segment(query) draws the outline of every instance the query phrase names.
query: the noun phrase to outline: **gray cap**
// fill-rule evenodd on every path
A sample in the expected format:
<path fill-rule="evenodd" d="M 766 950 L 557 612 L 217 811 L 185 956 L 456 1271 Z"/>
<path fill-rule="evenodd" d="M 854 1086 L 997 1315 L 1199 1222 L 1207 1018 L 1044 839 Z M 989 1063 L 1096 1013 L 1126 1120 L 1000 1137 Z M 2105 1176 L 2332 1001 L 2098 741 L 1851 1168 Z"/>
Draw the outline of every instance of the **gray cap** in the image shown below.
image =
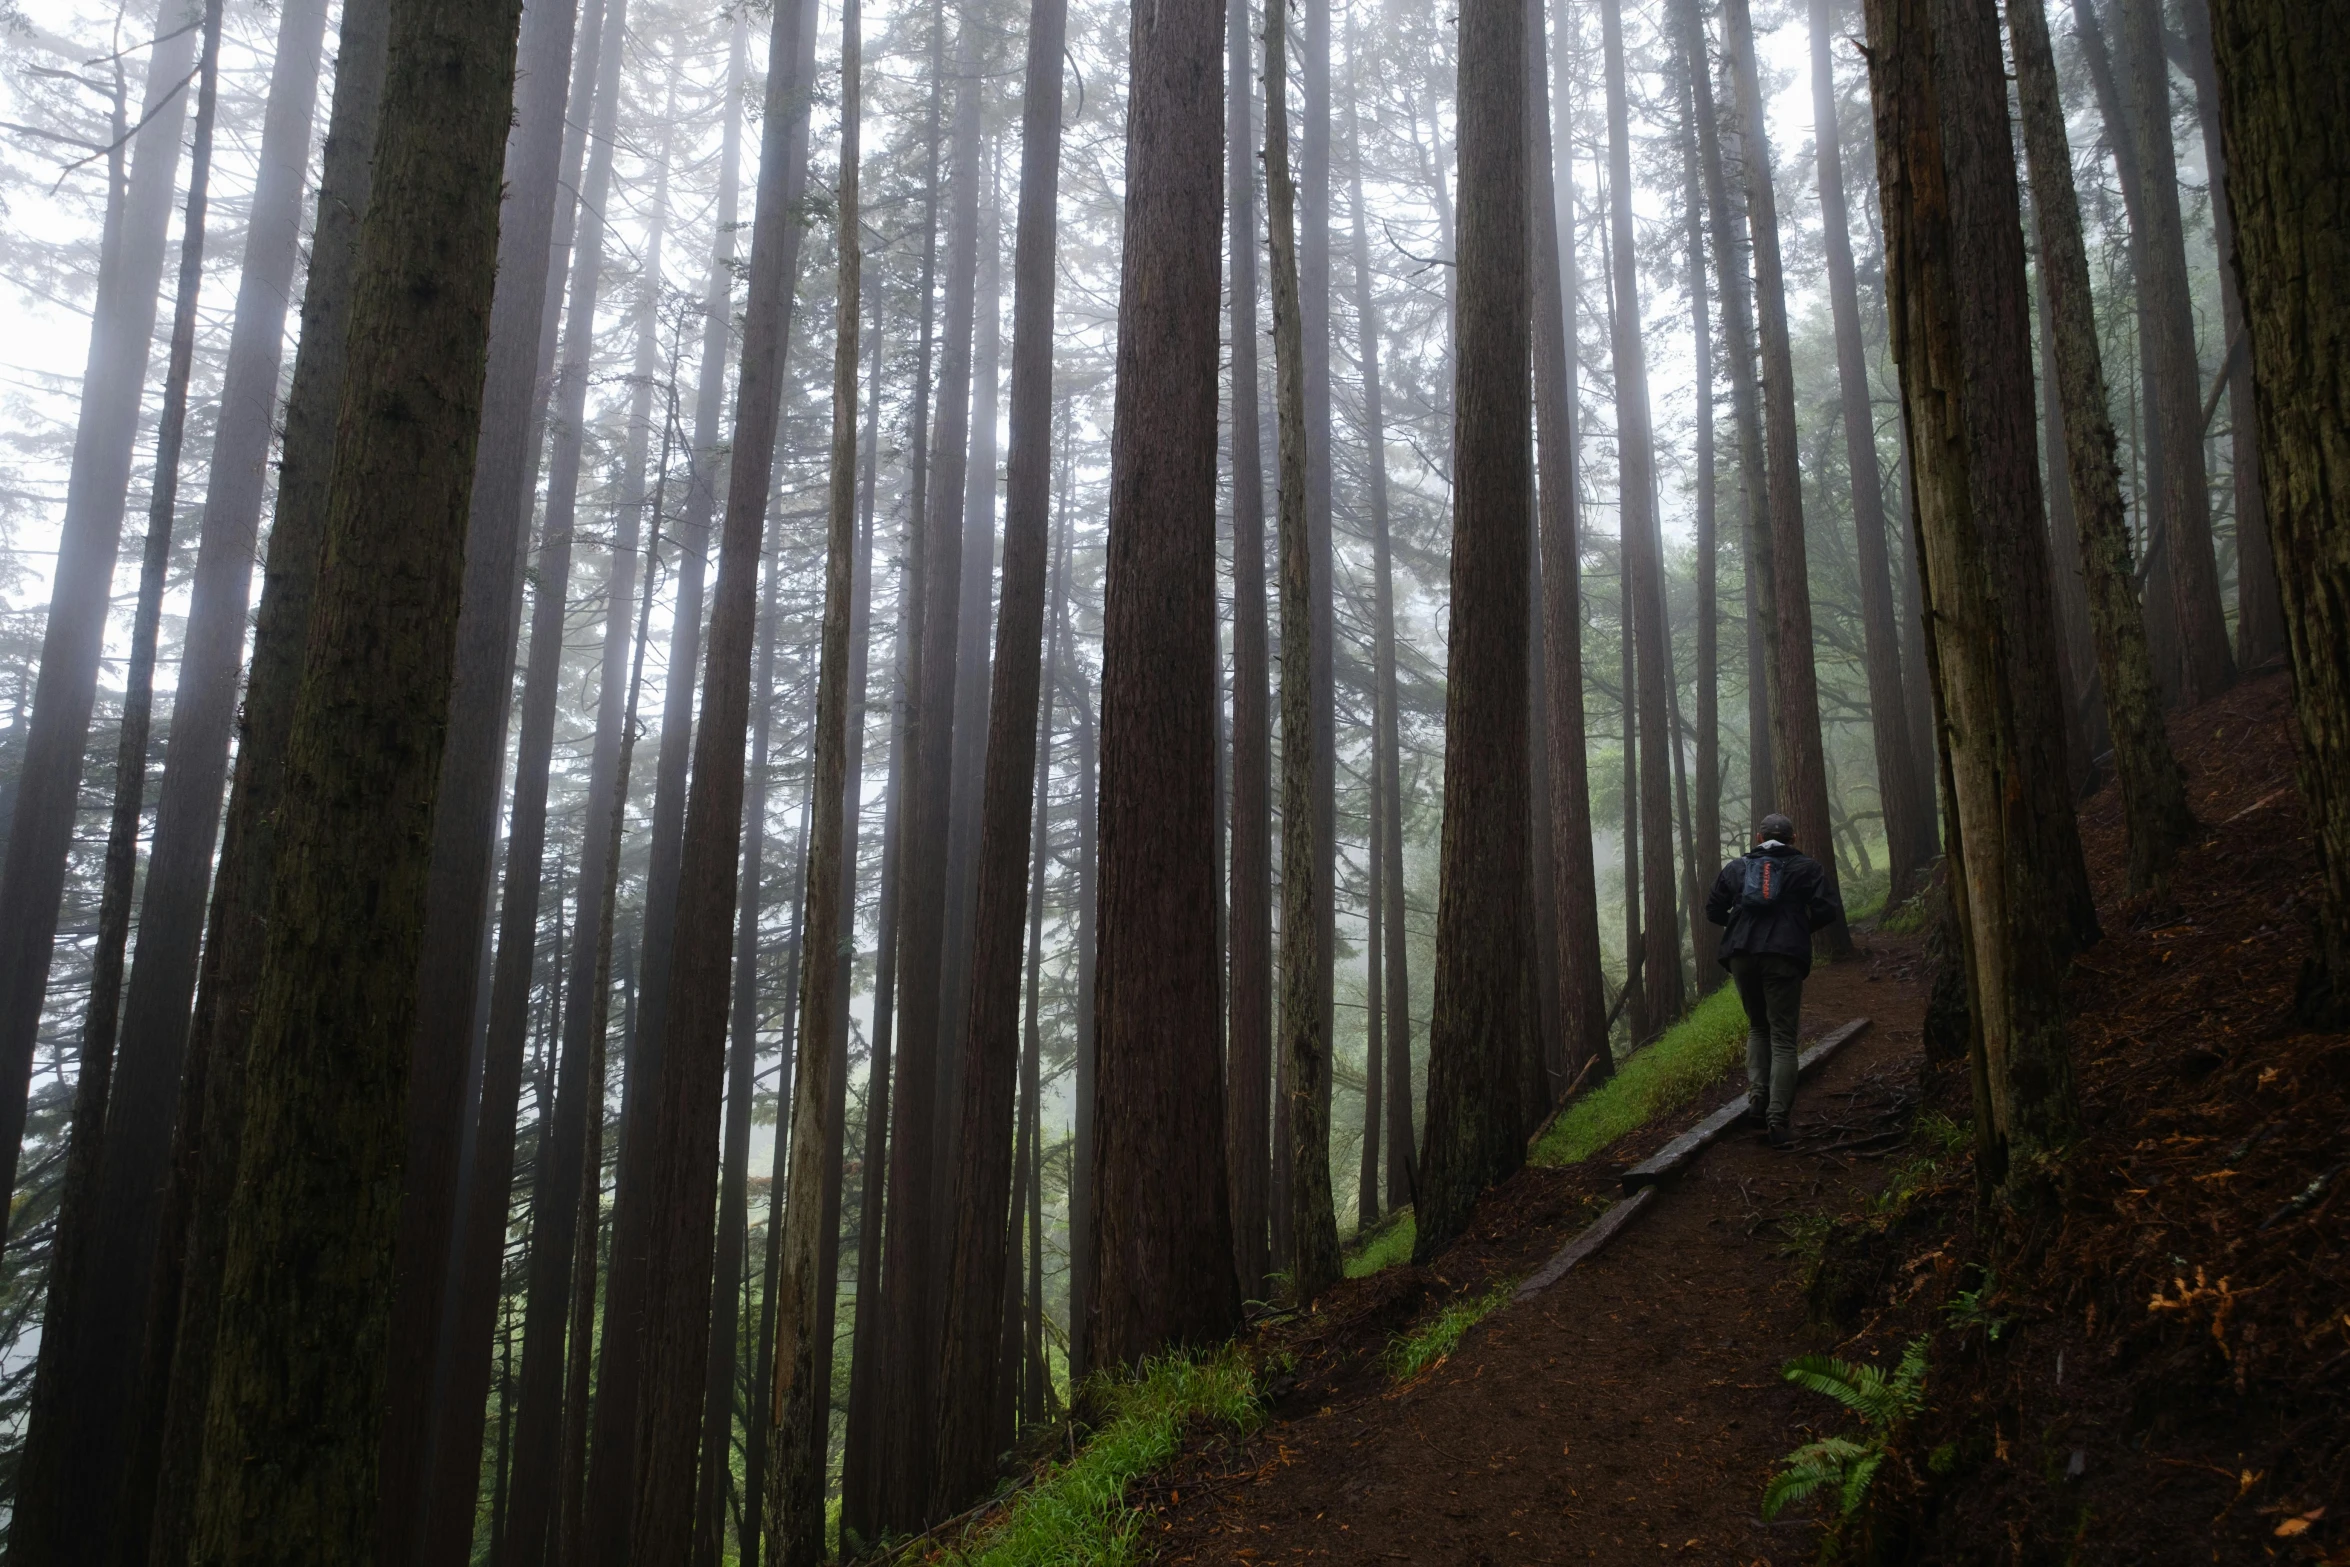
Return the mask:
<path fill-rule="evenodd" d="M 1792 843 L 1794 836 L 1794 826 L 1790 818 L 1780 812 L 1764 815 L 1758 826 L 1758 840 L 1774 840 L 1784 843 Z"/>

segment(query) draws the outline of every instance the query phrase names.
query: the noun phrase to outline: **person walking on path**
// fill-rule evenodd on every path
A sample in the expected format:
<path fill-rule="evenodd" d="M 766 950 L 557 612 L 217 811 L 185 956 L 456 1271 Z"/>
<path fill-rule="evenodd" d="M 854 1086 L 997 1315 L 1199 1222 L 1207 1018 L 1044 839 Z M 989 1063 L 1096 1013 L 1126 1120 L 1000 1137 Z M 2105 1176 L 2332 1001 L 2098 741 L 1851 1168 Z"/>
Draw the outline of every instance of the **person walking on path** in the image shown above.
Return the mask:
<path fill-rule="evenodd" d="M 1718 958 L 1732 976 L 1750 1025 L 1748 1044 L 1749 1120 L 1765 1125 L 1771 1147 L 1784 1148 L 1793 1144 L 1792 1115 L 1797 1076 L 1797 1044 L 1803 984 L 1811 968 L 1813 934 L 1840 918 L 1843 910 L 1819 863 L 1793 847 L 1793 824 L 1786 815 L 1771 812 L 1760 820 L 1753 851 L 1726 864 L 1717 876 L 1705 908 L 1709 921 L 1725 927 Z"/>

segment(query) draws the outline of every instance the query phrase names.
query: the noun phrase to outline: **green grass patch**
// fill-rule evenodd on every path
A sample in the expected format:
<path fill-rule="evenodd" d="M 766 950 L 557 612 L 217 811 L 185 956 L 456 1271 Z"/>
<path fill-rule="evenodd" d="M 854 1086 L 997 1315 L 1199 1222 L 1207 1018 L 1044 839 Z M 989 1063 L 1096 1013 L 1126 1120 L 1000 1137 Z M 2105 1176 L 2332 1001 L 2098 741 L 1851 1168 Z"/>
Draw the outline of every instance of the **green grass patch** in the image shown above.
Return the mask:
<path fill-rule="evenodd" d="M 1725 984 L 1664 1036 L 1619 1065 L 1614 1076 L 1570 1105 L 1529 1153 L 1530 1164 L 1564 1167 L 1584 1160 L 1625 1134 L 1693 1101 L 1742 1058 L 1748 1024 L 1734 988 Z"/>
<path fill-rule="evenodd" d="M 1404 1382 L 1448 1357 L 1468 1330 L 1508 1302 L 1518 1282 L 1510 1278 L 1479 1294 L 1461 1297 L 1446 1305 L 1435 1317 L 1407 1336 L 1400 1336 L 1391 1343 L 1384 1359 L 1393 1380 Z"/>
<path fill-rule="evenodd" d="M 1409 1260 L 1416 1241 L 1416 1226 L 1412 1210 L 1407 1206 L 1392 1212 L 1365 1236 L 1355 1250 L 1343 1260 L 1344 1275 L 1350 1278 L 1366 1277 L 1394 1264 Z"/>
<path fill-rule="evenodd" d="M 959 1556 L 977 1567 L 1049 1567 L 1083 1563 L 1111 1567 L 1137 1560 L 1140 1516 L 1125 1500 L 1130 1483 L 1161 1465 L 1176 1452 L 1188 1424 L 1203 1418 L 1245 1433 L 1263 1418 L 1253 1366 L 1240 1346 L 1229 1344 L 1199 1357 L 1174 1355 L 1148 1363 L 1129 1378 L 1097 1381 L 1094 1388 L 1108 1415 L 1072 1460 L 1054 1466 L 1043 1478 L 1013 1499 L 1001 1515 Z"/>

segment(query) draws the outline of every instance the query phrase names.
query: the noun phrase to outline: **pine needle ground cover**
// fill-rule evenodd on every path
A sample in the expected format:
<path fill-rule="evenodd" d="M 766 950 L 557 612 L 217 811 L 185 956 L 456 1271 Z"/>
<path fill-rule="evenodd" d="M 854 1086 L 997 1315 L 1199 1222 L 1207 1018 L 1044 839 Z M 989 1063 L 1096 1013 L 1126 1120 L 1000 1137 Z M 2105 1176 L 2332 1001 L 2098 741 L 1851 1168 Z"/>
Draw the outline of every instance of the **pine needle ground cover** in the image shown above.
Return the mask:
<path fill-rule="evenodd" d="M 1137 1538 L 1140 1516 L 1127 1500 L 1130 1485 L 1174 1456 L 1189 1426 L 1199 1420 L 1246 1435 L 1262 1420 L 1262 1407 L 1251 1357 L 1236 1343 L 1199 1357 L 1173 1356 L 1150 1362 L 1128 1380 L 1099 1379 L 1094 1386 L 1108 1416 L 1072 1459 L 1052 1466 L 1015 1498 L 958 1558 L 980 1567 L 1113 1567 L 1139 1559 Z"/>

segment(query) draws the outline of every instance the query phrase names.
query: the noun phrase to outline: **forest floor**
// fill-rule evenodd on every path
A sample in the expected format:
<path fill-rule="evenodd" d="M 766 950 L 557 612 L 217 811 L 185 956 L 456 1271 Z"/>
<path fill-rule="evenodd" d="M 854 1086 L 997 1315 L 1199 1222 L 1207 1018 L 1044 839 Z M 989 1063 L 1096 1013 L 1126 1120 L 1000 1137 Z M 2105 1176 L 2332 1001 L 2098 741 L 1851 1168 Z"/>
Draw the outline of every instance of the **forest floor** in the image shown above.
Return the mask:
<path fill-rule="evenodd" d="M 1810 1325 L 1798 1247 L 1813 1211 L 1868 1202 L 1888 1177 L 1883 1146 L 1843 1147 L 1902 1125 L 1917 1106 L 1924 968 L 1918 937 L 1864 936 L 1854 960 L 1817 969 L 1804 997 L 1806 1039 L 1861 1016 L 1873 1027 L 1831 1060 L 1797 1100 L 1798 1148 L 1775 1152 L 1753 1131 L 1733 1130 L 1611 1244 L 1541 1294 L 1487 1316 L 1441 1363 L 1397 1387 L 1381 1360 L 1390 1338 L 1439 1302 L 1478 1294 L 1535 1268 L 1616 1196 L 1617 1173 L 1744 1088 L 1738 1071 L 1686 1114 L 1638 1131 L 1580 1167 L 1525 1170 L 1482 1203 L 1470 1234 L 1430 1268 L 1395 1267 L 1332 1291 L 1312 1320 L 1261 1329 L 1269 1353 L 1296 1361 L 1262 1428 L 1246 1440 L 1207 1435 L 1138 1498 L 1163 1563 L 1232 1563 L 1316 1558 L 1334 1562 L 1799 1561 L 1812 1552 L 1809 1522 L 1762 1523 L 1758 1503 L 1778 1459 L 1805 1440 L 1826 1409 L 1777 1374 L 1790 1355 L 1832 1348 L 1841 1334 Z"/>
<path fill-rule="evenodd" d="M 1954 1563 L 2292 1561 L 2350 1567 L 2350 1142 L 2350 1036 L 2300 1030 L 2289 1017 L 2315 867 L 2293 777 L 2286 682 L 2272 675 L 2172 721 L 2202 831 L 2162 900 L 2125 897 L 2118 804 L 2110 784 L 2083 805 L 2082 826 L 2106 938 L 2077 964 L 2069 995 L 2083 1130 L 2035 1206 L 1985 1209 L 1975 1200 L 1963 1062 L 1929 1062 L 1922 1037 L 1928 962 L 1923 938 L 1863 933 L 1854 960 L 1816 969 L 1804 1001 L 1807 1037 L 1865 1015 L 1874 1027 L 1830 1061 L 1798 1101 L 1799 1147 L 1777 1153 L 1743 1130 L 1722 1139 L 1611 1244 L 1536 1297 L 1494 1310 L 1434 1366 L 1398 1384 L 1385 1357 L 1399 1337 L 1537 1267 L 1614 1198 L 1617 1172 L 1741 1089 L 1737 1071 L 1691 1112 L 1633 1134 L 1578 1167 L 1527 1170 L 1487 1196 L 1469 1233 L 1427 1269 L 1400 1265 L 1337 1287 L 1309 1318 L 1269 1318 L 1249 1336 L 1271 1403 L 1251 1435 L 1198 1426 L 1174 1462 L 1136 1488 L 1141 1546 L 1163 1563 L 1801 1562 L 1817 1558 Z M 1888 1367 L 1919 1340 L 1932 1357 L 1924 1407 L 1896 1432 L 1865 1509 L 1835 1530 L 1808 1504 L 1765 1524 L 1760 1498 L 1784 1455 L 1817 1435 L 1859 1433 L 1850 1416 L 1780 1376 L 1790 1358 L 1818 1351 Z"/>

